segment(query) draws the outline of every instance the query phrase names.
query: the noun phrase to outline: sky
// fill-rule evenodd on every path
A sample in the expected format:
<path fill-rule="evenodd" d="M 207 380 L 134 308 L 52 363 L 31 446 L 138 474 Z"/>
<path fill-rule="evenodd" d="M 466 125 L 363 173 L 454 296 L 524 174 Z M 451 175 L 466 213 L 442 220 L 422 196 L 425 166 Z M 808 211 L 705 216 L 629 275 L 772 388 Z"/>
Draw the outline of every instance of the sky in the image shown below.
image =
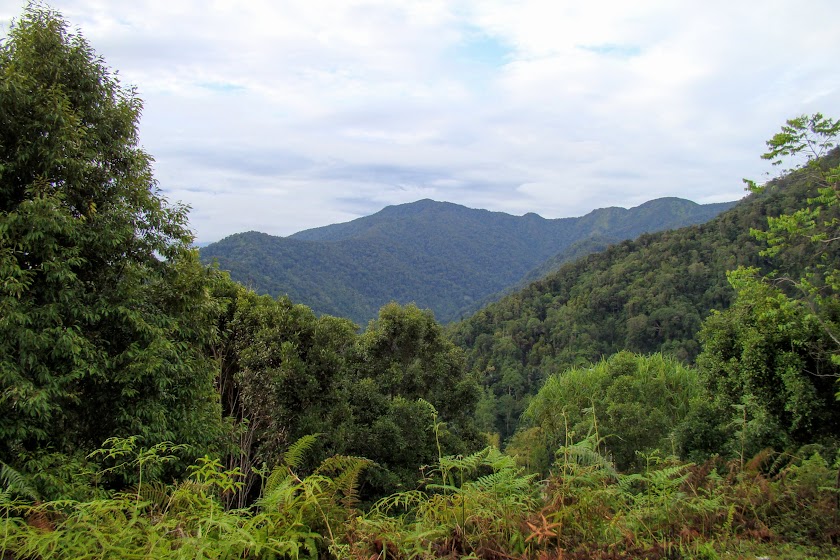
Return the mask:
<path fill-rule="evenodd" d="M 50 4 L 78 29 L 126 85 L 134 85 L 145 104 L 140 127 L 141 144 L 155 159 L 155 176 L 166 199 L 191 205 L 190 222 L 199 244 L 251 229 L 279 236 L 372 214 L 386 206 L 428 198 L 518 215 L 533 212 L 547 218 L 577 216 L 608 206 L 633 207 L 653 198 L 676 196 L 704 203 L 737 200 L 744 195 L 743 177 L 761 180 L 772 168 L 760 158 L 766 142 L 790 117 L 817 112 L 840 118 L 840 32 L 840 3 L 835 0 L 724 0 L 545 1 L 450 0 L 387 1 L 251 0 L 247 2 L 201 0 L 55 0 Z M 0 0 L 0 37 L 5 36 L 26 2 Z"/>

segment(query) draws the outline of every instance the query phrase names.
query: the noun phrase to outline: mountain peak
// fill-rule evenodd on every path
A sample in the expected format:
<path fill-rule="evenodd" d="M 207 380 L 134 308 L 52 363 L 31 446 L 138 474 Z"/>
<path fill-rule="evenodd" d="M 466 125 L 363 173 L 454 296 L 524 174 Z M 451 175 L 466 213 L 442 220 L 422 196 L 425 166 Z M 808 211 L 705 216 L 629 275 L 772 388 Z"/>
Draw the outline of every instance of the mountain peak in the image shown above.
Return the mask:
<path fill-rule="evenodd" d="M 202 260 L 218 259 L 221 268 L 230 270 L 233 278 L 275 295 L 288 294 L 296 301 L 312 307 L 317 312 L 348 317 L 360 323 L 368 322 L 387 301 L 412 302 L 433 310 L 439 321 L 456 320 L 465 309 L 519 282 L 528 273 L 564 251 L 574 250 L 575 256 L 604 246 L 604 242 L 579 243 L 591 239 L 629 240 L 642 233 L 702 222 L 712 217 L 702 205 L 689 212 L 679 205 L 666 203 L 644 209 L 602 209 L 580 218 L 545 219 L 533 212 L 520 216 L 469 208 L 452 203 L 435 201 L 427 198 L 412 203 L 389 206 L 372 215 L 344 223 L 303 231 L 285 238 L 250 233 L 229 238 L 201 249 Z"/>

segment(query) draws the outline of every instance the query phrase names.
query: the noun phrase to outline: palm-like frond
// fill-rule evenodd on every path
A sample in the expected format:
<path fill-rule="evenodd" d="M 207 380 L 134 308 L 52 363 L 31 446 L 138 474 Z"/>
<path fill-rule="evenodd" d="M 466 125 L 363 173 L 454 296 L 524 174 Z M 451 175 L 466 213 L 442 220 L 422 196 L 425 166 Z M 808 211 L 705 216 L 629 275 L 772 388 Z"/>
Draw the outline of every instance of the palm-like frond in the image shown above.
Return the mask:
<path fill-rule="evenodd" d="M 2 482 L 2 491 L 0 494 L 4 499 L 14 496 L 28 499 L 33 501 L 38 499 L 37 493 L 22 474 L 4 463 L 0 463 L 0 482 Z"/>
<path fill-rule="evenodd" d="M 300 468 L 303 457 L 313 446 L 321 434 L 312 434 L 303 436 L 290 445 L 283 455 L 283 462 L 285 466 L 292 470 Z"/>
<path fill-rule="evenodd" d="M 374 463 L 368 459 L 351 456 L 337 455 L 324 460 L 316 470 L 316 474 L 331 475 L 335 491 L 341 494 L 342 504 L 347 508 L 355 507 L 358 500 L 358 480 L 362 471 Z"/>

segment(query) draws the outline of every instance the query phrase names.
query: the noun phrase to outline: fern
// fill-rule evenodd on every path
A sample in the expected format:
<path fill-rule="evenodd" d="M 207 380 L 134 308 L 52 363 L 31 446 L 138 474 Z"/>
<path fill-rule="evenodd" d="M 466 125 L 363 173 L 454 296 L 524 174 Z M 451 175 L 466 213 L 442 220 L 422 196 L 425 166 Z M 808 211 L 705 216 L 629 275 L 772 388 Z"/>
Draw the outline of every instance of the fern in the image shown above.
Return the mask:
<path fill-rule="evenodd" d="M 321 434 L 312 434 L 303 436 L 289 446 L 283 455 L 283 463 L 288 469 L 293 470 L 300 468 L 302 463 L 303 457 L 312 447 L 316 442 L 318 438 Z"/>
<path fill-rule="evenodd" d="M 380 499 L 373 505 L 369 513 L 374 517 L 386 515 L 389 512 L 396 510 L 407 510 L 420 504 L 428 500 L 429 496 L 425 492 L 418 490 L 412 490 L 394 494 Z"/>
<path fill-rule="evenodd" d="M 286 467 L 277 467 L 271 472 L 266 481 L 264 495 L 254 504 L 259 508 L 263 510 L 274 510 L 281 509 L 287 504 L 293 502 L 297 494 L 300 490 L 300 481 L 288 473 Z"/>
<path fill-rule="evenodd" d="M 510 470 L 503 470 L 482 476 L 472 483 L 467 485 L 477 492 L 491 492 L 495 494 L 506 495 L 510 494 L 517 495 L 526 495 L 530 490 L 532 482 L 536 475 L 526 475 Z"/>
<path fill-rule="evenodd" d="M 363 470 L 374 464 L 371 460 L 358 457 L 338 455 L 325 459 L 314 474 L 328 475 L 333 474 L 332 482 L 336 492 L 340 493 L 342 497 L 341 502 L 345 509 L 353 509 L 357 505 L 359 493 L 358 483 L 359 477 Z"/>
<path fill-rule="evenodd" d="M 3 487 L 0 493 L 0 498 L 4 503 L 12 496 L 28 499 L 34 501 L 38 499 L 37 493 L 22 474 L 4 463 L 0 462 L 0 481 Z"/>
<path fill-rule="evenodd" d="M 618 473 L 613 463 L 599 451 L 603 438 L 597 438 L 591 434 L 579 442 L 568 445 L 561 446 L 556 453 L 559 461 L 555 464 L 562 468 L 563 472 L 569 471 L 573 465 L 582 466 L 591 466 L 596 468 L 609 478 L 614 479 L 618 479 Z"/>
<path fill-rule="evenodd" d="M 195 514 L 206 510 L 212 506 L 204 491 L 204 485 L 189 479 L 183 481 L 170 490 L 164 513 L 170 512 L 174 514 Z"/>
<path fill-rule="evenodd" d="M 167 510 L 170 504 L 171 492 L 171 487 L 159 481 L 146 482 L 142 487 L 135 487 L 127 489 L 124 493 L 119 493 L 122 495 L 135 497 L 139 495 L 142 502 L 147 503 L 151 510 L 157 512 L 162 512 Z"/>

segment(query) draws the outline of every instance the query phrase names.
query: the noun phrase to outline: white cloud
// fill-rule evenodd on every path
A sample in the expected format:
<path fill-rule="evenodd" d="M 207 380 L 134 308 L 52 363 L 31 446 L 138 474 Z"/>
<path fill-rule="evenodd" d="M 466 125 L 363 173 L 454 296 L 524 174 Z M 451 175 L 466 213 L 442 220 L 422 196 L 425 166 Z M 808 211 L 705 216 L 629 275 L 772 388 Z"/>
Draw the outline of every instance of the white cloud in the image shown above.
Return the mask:
<path fill-rule="evenodd" d="M 659 196 L 683 196 L 703 203 L 741 197 L 741 176 L 758 176 L 767 168 L 757 155 L 785 118 L 818 110 L 835 117 L 840 103 L 840 79 L 835 71 L 840 39 L 833 24 L 840 15 L 840 5 L 831 0 L 744 2 L 679 3 L 665 0 L 588 2 L 482 0 L 381 2 L 255 0 L 251 2 L 56 0 L 55 5 L 127 83 L 136 84 L 145 103 L 141 142 L 156 158 L 156 175 L 168 197 L 192 204 L 191 220 L 201 242 L 250 228 L 282 235 L 376 211 L 382 206 L 428 197 L 513 213 L 536 212 L 547 217 L 581 215 L 596 207 L 634 205 Z M 0 31 L 21 9 L 17 0 L 0 0 Z"/>

